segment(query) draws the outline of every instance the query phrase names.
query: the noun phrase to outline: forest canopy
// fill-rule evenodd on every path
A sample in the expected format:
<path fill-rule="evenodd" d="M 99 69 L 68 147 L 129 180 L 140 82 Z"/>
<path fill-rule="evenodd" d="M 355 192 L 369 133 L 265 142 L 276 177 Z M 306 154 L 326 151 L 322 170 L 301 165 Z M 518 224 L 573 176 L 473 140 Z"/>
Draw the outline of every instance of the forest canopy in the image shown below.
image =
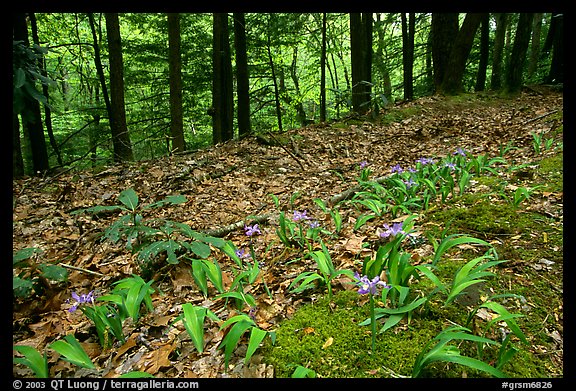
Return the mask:
<path fill-rule="evenodd" d="M 110 163 L 154 158 L 197 149 L 254 133 L 287 130 L 352 115 L 376 115 L 395 103 L 433 94 L 454 94 L 489 90 L 504 94 L 516 94 L 526 84 L 561 84 L 563 80 L 563 15 L 556 13 L 362 13 L 245 13 L 191 13 L 171 14 L 149 13 L 14 13 L 13 21 L 13 176 L 17 177 L 56 170 L 97 168 Z"/>

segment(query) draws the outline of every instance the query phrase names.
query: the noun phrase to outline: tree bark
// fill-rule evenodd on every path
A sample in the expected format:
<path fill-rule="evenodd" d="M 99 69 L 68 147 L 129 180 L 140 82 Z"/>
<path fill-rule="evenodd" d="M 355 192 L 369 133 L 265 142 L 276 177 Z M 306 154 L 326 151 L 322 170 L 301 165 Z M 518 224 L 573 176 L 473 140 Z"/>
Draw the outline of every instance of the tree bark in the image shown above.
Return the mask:
<path fill-rule="evenodd" d="M 486 79 L 486 75 L 489 53 L 489 15 L 487 12 L 483 17 L 481 23 L 480 51 L 480 57 L 479 61 L 475 91 L 484 91 L 485 87 Z"/>
<path fill-rule="evenodd" d="M 434 88 L 437 93 L 440 89 L 452 48 L 454 40 L 458 33 L 458 13 L 433 13 L 431 24 L 432 46 L 432 53 L 434 80 Z"/>
<path fill-rule="evenodd" d="M 23 111 L 20 113 L 25 136 L 29 140 L 32 156 L 32 163 L 34 174 L 43 173 L 49 169 L 49 163 L 41 116 L 39 101 L 31 97 L 25 99 Z M 25 13 L 13 13 L 13 39 L 16 41 L 22 41 L 25 46 L 29 47 L 28 31 Z M 13 124 L 14 130 L 16 130 L 15 124 Z"/>
<path fill-rule="evenodd" d="M 372 13 L 366 13 L 362 14 L 356 13 L 350 13 L 350 37 L 351 57 L 352 79 L 352 100 L 353 110 L 359 114 L 365 114 L 370 110 L 371 102 L 371 81 L 372 47 Z"/>
<path fill-rule="evenodd" d="M 457 94 L 463 91 L 462 79 L 466 66 L 466 62 L 473 44 L 475 34 L 481 21 L 484 16 L 482 13 L 467 13 L 463 23 L 456 37 L 447 62 L 442 83 L 440 87 L 440 92 L 448 94 Z"/>
<path fill-rule="evenodd" d="M 109 48 L 110 78 L 110 87 L 111 109 L 112 116 L 111 127 L 114 155 L 114 160 L 117 162 L 129 161 L 133 160 L 133 154 L 126 121 L 124 91 L 123 62 L 119 20 L 118 13 L 105 13 L 107 37 Z"/>
<path fill-rule="evenodd" d="M 554 27 L 553 33 L 551 37 L 552 60 L 549 72 L 545 80 L 548 83 L 563 83 L 563 61 L 564 57 L 563 50 L 563 14 L 552 14 L 552 23 Z M 552 24 L 550 28 L 552 30 Z"/>
<path fill-rule="evenodd" d="M 170 109 L 171 123 L 170 130 L 172 142 L 172 148 L 171 152 L 182 152 L 186 150 L 183 126 L 182 89 L 181 66 L 181 54 L 180 47 L 181 43 L 180 32 L 180 15 L 177 13 L 168 13 L 167 17 L 168 23 L 169 59 L 169 73 L 170 95 Z"/>
<path fill-rule="evenodd" d="M 527 76 L 530 80 L 535 75 L 537 68 L 540 52 L 541 31 L 542 23 L 543 13 L 535 13 L 534 15 L 531 42 L 530 58 L 528 66 L 528 72 Z"/>
<path fill-rule="evenodd" d="M 526 60 L 529 43 L 534 13 L 521 13 L 519 17 L 516 33 L 508 66 L 506 76 L 506 92 L 509 94 L 514 94 L 520 91 L 522 84 L 522 74 Z"/>
<path fill-rule="evenodd" d="M 414 52 L 414 41 L 415 19 L 415 13 L 409 13 L 407 21 L 406 13 L 401 13 L 402 27 L 402 36 L 403 70 L 403 76 L 404 98 L 406 100 L 413 100 L 413 74 Z"/>
<path fill-rule="evenodd" d="M 321 69 L 320 92 L 320 122 L 326 122 L 326 89 L 325 85 L 326 65 L 326 38 L 327 18 L 326 13 L 322 13 L 322 33 L 321 56 Z"/>
<path fill-rule="evenodd" d="M 246 25 L 244 13 L 233 13 L 234 23 L 234 39 L 236 58 L 237 99 L 238 105 L 237 112 L 237 116 L 239 136 L 241 138 L 249 134 L 251 130 L 250 115 L 249 82 L 249 76 L 247 60 L 246 37 L 245 25 Z"/>
<path fill-rule="evenodd" d="M 212 94 L 214 114 L 213 117 L 213 143 L 215 144 L 233 139 L 233 90 L 230 47 L 229 40 L 228 17 L 227 13 L 213 13 L 213 85 Z"/>
<path fill-rule="evenodd" d="M 493 54 L 491 85 L 491 90 L 499 90 L 502 85 L 502 65 L 503 55 L 507 25 L 507 13 L 498 13 L 495 15 L 496 23 L 496 29 L 494 41 Z"/>

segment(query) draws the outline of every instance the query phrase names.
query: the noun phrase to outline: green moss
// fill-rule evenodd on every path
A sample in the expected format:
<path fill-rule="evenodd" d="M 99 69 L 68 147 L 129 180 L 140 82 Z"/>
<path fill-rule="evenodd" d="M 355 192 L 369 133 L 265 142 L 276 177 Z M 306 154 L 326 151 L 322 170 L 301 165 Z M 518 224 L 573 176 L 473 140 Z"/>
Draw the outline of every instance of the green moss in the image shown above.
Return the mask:
<path fill-rule="evenodd" d="M 415 358 L 424 345 L 441 330 L 442 326 L 440 319 L 421 319 L 417 327 L 409 327 L 401 332 L 389 331 L 378 335 L 375 355 L 370 353 L 371 339 L 369 326 L 357 325 L 369 317 L 368 303 L 360 306 L 358 292 L 341 291 L 334 296 L 331 304 L 325 297 L 316 303 L 302 306 L 290 320 L 286 320 L 277 331 L 277 337 L 275 346 L 268 344 L 264 351 L 267 362 L 274 365 L 277 377 L 290 377 L 296 365 L 306 366 L 322 377 L 390 377 L 385 368 L 404 376 L 410 375 Z M 332 344 L 324 348 L 323 346 L 329 338 L 333 339 Z"/>
<path fill-rule="evenodd" d="M 545 158 L 540 161 L 537 171 L 539 177 L 538 180 L 543 186 L 542 190 L 552 192 L 559 192 L 563 191 L 563 154 L 559 153 L 550 157 Z"/>

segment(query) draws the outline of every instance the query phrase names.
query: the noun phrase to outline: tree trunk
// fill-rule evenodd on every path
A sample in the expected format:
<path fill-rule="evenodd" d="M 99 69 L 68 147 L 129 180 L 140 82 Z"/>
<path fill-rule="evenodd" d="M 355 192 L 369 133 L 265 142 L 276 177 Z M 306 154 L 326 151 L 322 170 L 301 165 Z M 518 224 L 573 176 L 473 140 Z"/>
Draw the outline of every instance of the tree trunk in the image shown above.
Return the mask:
<path fill-rule="evenodd" d="M 468 13 L 456 37 L 448 60 L 446 66 L 442 83 L 440 89 L 441 93 L 452 94 L 457 94 L 463 91 L 462 79 L 466 66 L 466 62 L 473 44 L 475 34 L 481 21 L 484 16 L 482 13 Z"/>
<path fill-rule="evenodd" d="M 414 41 L 415 19 L 415 13 L 409 13 L 408 20 L 405 13 L 401 13 L 402 27 L 402 45 L 403 63 L 403 76 L 404 98 L 406 100 L 413 100 L 413 74 L 414 52 Z"/>
<path fill-rule="evenodd" d="M 508 66 L 506 76 L 506 92 L 509 94 L 514 94 L 520 91 L 522 83 L 522 74 L 526 60 L 533 18 L 533 13 L 521 13 L 519 17 L 516 33 Z"/>
<path fill-rule="evenodd" d="M 530 58 L 528 66 L 528 73 L 527 75 L 528 79 L 532 79 L 536 72 L 540 53 L 541 30 L 542 24 L 543 13 L 535 13 L 534 15 L 531 42 Z"/>
<path fill-rule="evenodd" d="M 486 75 L 489 53 L 489 22 L 490 18 L 487 12 L 483 17 L 481 23 L 480 51 L 480 55 L 475 91 L 484 91 L 485 87 L 486 79 Z"/>
<path fill-rule="evenodd" d="M 40 106 L 38 101 L 32 97 L 25 98 L 23 110 L 21 114 L 22 124 L 24 130 L 24 134 L 29 140 L 32 156 L 32 161 L 34 174 L 46 172 L 49 168 L 49 162 L 41 117 Z M 13 39 L 16 41 L 22 41 L 25 46 L 29 47 L 28 31 L 25 13 L 13 13 Z"/>
<path fill-rule="evenodd" d="M 431 24 L 432 46 L 432 54 L 434 77 L 434 88 L 438 92 L 442 83 L 454 40 L 458 33 L 458 13 L 433 13 Z"/>
<path fill-rule="evenodd" d="M 385 30 L 383 26 L 387 25 L 389 23 L 380 21 L 380 16 L 379 12 L 376 16 L 376 30 L 378 38 L 376 51 L 374 54 L 375 58 L 374 63 L 382 78 L 384 96 L 386 100 L 385 105 L 387 105 L 393 102 L 391 79 L 387 64 L 387 58 L 384 54 L 386 45 L 385 38 Z"/>
<path fill-rule="evenodd" d="M 212 93 L 214 114 L 213 117 L 213 143 L 215 144 L 233 139 L 233 90 L 230 47 L 229 41 L 228 16 L 226 13 L 213 13 L 213 86 Z"/>
<path fill-rule="evenodd" d="M 13 131 L 12 144 L 13 156 L 12 161 L 13 169 L 12 173 L 14 178 L 18 178 L 24 176 L 24 164 L 22 154 L 20 139 L 20 131 L 18 115 L 13 112 Z"/>
<path fill-rule="evenodd" d="M 50 97 L 49 92 L 48 85 L 44 83 L 42 85 L 43 96 L 44 95 L 48 104 L 44 104 L 44 121 L 51 146 L 56 156 L 58 164 L 62 166 L 63 164 L 60 152 L 54 136 L 53 131 L 51 119 L 51 109 L 48 102 Z M 36 45 L 40 46 L 40 43 L 38 35 L 36 18 L 34 13 L 30 13 L 29 16 L 30 18 L 33 41 Z M 48 76 L 46 71 L 45 58 L 43 57 L 39 59 L 38 66 L 41 71 L 41 73 L 44 77 Z"/>
<path fill-rule="evenodd" d="M 321 68 L 320 93 L 320 122 L 326 122 L 326 89 L 325 85 L 326 65 L 326 35 L 327 19 L 326 13 L 322 13 L 322 37 L 320 66 Z"/>
<path fill-rule="evenodd" d="M 172 152 L 185 151 L 186 149 L 183 127 L 182 90 L 180 40 L 180 15 L 177 13 L 168 13 L 167 17 L 168 23 L 169 59 L 169 73 L 170 95 L 170 111 L 171 123 L 170 130 L 172 142 Z"/>
<path fill-rule="evenodd" d="M 563 50 L 563 14 L 552 14 L 552 23 L 550 29 L 552 29 L 552 25 L 554 25 L 553 33 L 551 37 L 552 60 L 549 72 L 545 80 L 546 83 L 563 83 L 563 61 L 564 57 Z"/>
<path fill-rule="evenodd" d="M 247 58 L 245 21 L 245 17 L 244 13 L 233 13 L 234 23 L 234 39 L 236 58 L 237 99 L 238 103 L 237 114 L 239 137 L 241 138 L 249 134 L 251 130 L 250 117 L 249 81 L 249 75 L 248 71 Z"/>
<path fill-rule="evenodd" d="M 372 13 L 366 13 L 362 14 L 356 13 L 350 13 L 350 37 L 351 57 L 352 79 L 352 100 L 353 110 L 359 114 L 364 114 L 369 111 L 371 103 L 371 70 L 372 48 Z"/>
<path fill-rule="evenodd" d="M 290 68 L 290 74 L 295 90 L 297 98 L 296 103 L 291 99 L 285 87 L 283 82 L 283 78 L 281 76 L 280 90 L 285 98 L 284 99 L 289 105 L 295 107 L 296 111 L 296 115 L 297 119 L 302 127 L 307 126 L 307 116 L 301 97 L 298 77 L 297 72 L 297 66 L 298 46 L 294 44 L 293 49 L 293 53 L 292 60 Z"/>
<path fill-rule="evenodd" d="M 133 154 L 129 135 L 126 120 L 124 93 L 123 64 L 120 30 L 118 13 L 105 13 L 107 37 L 109 49 L 110 77 L 110 91 L 112 120 L 111 125 L 112 140 L 113 144 L 115 162 L 129 161 L 133 160 Z"/>
<path fill-rule="evenodd" d="M 491 90 L 499 90 L 502 85 L 502 64 L 507 22 L 507 13 L 498 13 L 495 15 L 496 23 L 496 29 L 494 41 L 492 70 L 491 83 Z"/>
<path fill-rule="evenodd" d="M 267 51 L 272 80 L 274 88 L 274 93 L 276 113 L 278 126 L 278 130 L 281 132 L 283 130 L 282 123 L 282 115 L 280 102 L 279 89 L 276 74 L 276 72 L 271 51 L 271 38 L 270 34 L 271 28 L 268 29 L 267 43 L 266 47 Z M 275 16 L 273 15 L 269 15 L 268 22 L 269 27 L 271 26 L 272 22 L 271 18 Z"/>

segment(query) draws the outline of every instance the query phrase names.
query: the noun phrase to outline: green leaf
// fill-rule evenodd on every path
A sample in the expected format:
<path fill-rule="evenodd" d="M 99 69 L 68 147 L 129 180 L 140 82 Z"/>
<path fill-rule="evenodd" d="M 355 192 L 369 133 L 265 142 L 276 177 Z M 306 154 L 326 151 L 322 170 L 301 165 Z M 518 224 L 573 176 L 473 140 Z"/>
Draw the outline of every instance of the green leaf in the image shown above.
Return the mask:
<path fill-rule="evenodd" d="M 29 297 L 33 291 L 34 285 L 32 281 L 27 279 L 23 279 L 15 276 L 13 279 L 13 291 L 14 295 L 18 297 L 25 298 Z"/>
<path fill-rule="evenodd" d="M 204 319 L 206 315 L 206 308 L 197 306 L 194 306 L 190 303 L 186 303 L 182 305 L 184 316 L 184 324 L 186 329 L 188 333 L 192 339 L 195 346 L 198 352 L 202 353 L 204 346 Z"/>
<path fill-rule="evenodd" d="M 137 193 L 131 188 L 130 188 L 121 192 L 118 198 L 119 201 L 123 204 L 130 210 L 134 212 L 137 208 L 139 200 Z"/>
<path fill-rule="evenodd" d="M 200 258 L 206 258 L 210 256 L 211 251 L 210 246 L 204 243 L 198 242 L 193 242 L 191 243 L 190 244 L 190 248 L 193 253 Z"/>
<path fill-rule="evenodd" d="M 478 370 L 488 373 L 493 376 L 499 378 L 504 378 L 509 377 L 505 373 L 495 368 L 484 362 L 470 357 L 462 356 L 458 354 L 444 353 L 439 353 L 427 358 L 426 365 L 436 361 L 441 361 L 450 362 L 462 365 Z"/>
<path fill-rule="evenodd" d="M 49 280 L 58 281 L 62 282 L 67 280 L 68 274 L 68 270 L 63 267 L 57 265 L 47 264 L 39 264 L 39 268 L 42 272 L 42 276 Z"/>
<path fill-rule="evenodd" d="M 246 365 L 254 353 L 268 333 L 268 332 L 257 327 L 252 327 L 248 346 L 244 362 Z"/>
<path fill-rule="evenodd" d="M 119 376 L 118 378 L 154 378 L 154 376 L 153 375 L 146 372 L 138 371 L 132 371 L 127 373 L 126 373 Z"/>
<path fill-rule="evenodd" d="M 65 360 L 70 362 L 78 366 L 85 368 L 92 369 L 96 369 L 90 358 L 86 353 L 76 338 L 72 335 L 67 335 L 65 338 L 66 342 L 61 340 L 56 341 L 51 344 L 50 348 L 54 350 L 63 356 Z"/>
<path fill-rule="evenodd" d="M 306 368 L 300 365 L 298 365 L 295 370 L 291 376 L 293 378 L 315 378 L 316 376 L 316 372 L 308 368 Z"/>
<path fill-rule="evenodd" d="M 18 251 L 14 254 L 13 255 L 13 266 L 22 261 L 30 258 L 35 254 L 39 253 L 43 253 L 41 249 L 34 247 L 30 247 L 32 248 L 25 248 Z"/>
<path fill-rule="evenodd" d="M 37 378 L 49 378 L 48 368 L 48 364 L 46 354 L 43 356 L 35 349 L 29 346 L 21 345 L 14 345 L 13 350 L 17 351 L 23 354 L 26 358 L 14 358 L 13 361 L 27 366 L 32 369 L 35 374 Z"/>
<path fill-rule="evenodd" d="M 241 320 L 234 324 L 223 339 L 219 346 L 220 348 L 224 347 L 225 355 L 225 372 L 228 367 L 228 363 L 234 349 L 238 344 L 240 339 L 245 332 L 251 327 L 253 327 L 253 322 L 249 321 Z"/>
<path fill-rule="evenodd" d="M 208 288 L 205 269 L 201 260 L 193 259 L 192 262 L 192 273 L 194 280 L 202 292 L 205 297 L 208 293 Z"/>

